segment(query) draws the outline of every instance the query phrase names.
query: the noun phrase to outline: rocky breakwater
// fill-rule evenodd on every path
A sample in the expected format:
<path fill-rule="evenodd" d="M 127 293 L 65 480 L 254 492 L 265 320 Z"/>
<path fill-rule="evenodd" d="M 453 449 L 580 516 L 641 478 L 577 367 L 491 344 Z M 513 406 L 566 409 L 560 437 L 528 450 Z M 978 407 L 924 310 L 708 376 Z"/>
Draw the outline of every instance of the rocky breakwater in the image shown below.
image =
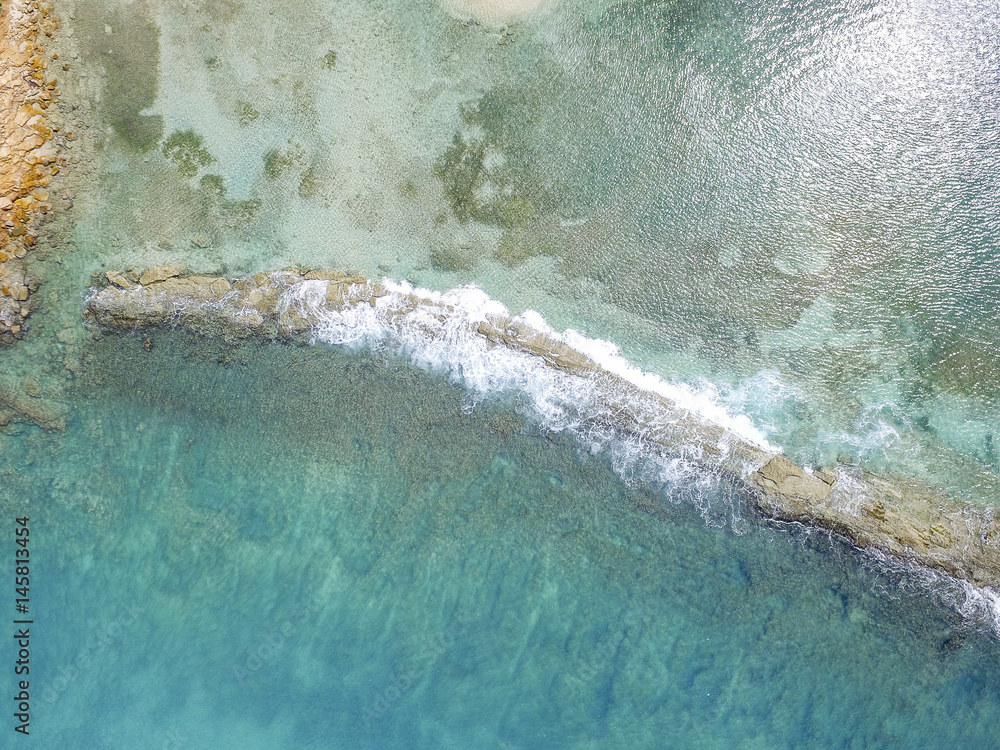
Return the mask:
<path fill-rule="evenodd" d="M 30 295 L 37 289 L 37 281 L 30 276 L 24 261 L 36 243 L 36 231 L 41 219 L 51 208 L 47 189 L 51 180 L 66 164 L 57 145 L 74 138 L 73 133 L 64 133 L 46 117 L 49 107 L 58 100 L 57 80 L 46 73 L 51 57 L 46 54 L 42 43 L 58 26 L 49 3 L 36 0 L 3 0 L 0 10 L 0 344 L 9 344 L 22 336 L 31 308 Z"/>
<path fill-rule="evenodd" d="M 314 337 L 326 330 L 330 341 L 349 341 L 372 337 L 394 337 L 398 342 L 437 341 L 467 353 L 503 348 L 562 378 L 563 385 L 586 393 L 588 417 L 597 426 L 634 439 L 661 457 L 674 457 L 737 482 L 749 503 L 767 517 L 822 528 L 842 535 L 858 546 L 942 572 L 977 586 L 1000 591 L 1000 528 L 993 509 L 962 503 L 919 483 L 874 475 L 848 465 L 816 470 L 803 467 L 727 425 L 720 424 L 628 373 L 573 345 L 570 339 L 522 317 L 512 317 L 497 304 L 474 311 L 445 296 L 378 284 L 339 272 L 292 269 L 233 280 L 211 276 L 184 276 L 181 269 L 167 266 L 136 274 L 108 272 L 106 286 L 91 291 L 85 314 L 92 323 L 110 329 L 130 331 L 177 325 L 211 336 Z"/>

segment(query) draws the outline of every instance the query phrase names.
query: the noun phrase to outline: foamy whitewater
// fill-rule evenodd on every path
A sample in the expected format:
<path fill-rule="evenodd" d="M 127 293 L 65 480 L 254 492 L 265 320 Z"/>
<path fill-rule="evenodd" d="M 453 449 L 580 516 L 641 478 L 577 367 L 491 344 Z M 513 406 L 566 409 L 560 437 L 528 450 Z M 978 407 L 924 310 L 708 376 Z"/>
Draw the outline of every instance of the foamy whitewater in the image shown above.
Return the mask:
<path fill-rule="evenodd" d="M 377 299 L 374 306 L 364 303 L 335 310 L 325 304 L 328 282 L 323 280 L 296 281 L 280 296 L 279 311 L 293 309 L 306 320 L 316 320 L 311 340 L 349 347 L 388 347 L 424 371 L 444 374 L 465 386 L 470 393 L 469 409 L 479 400 L 493 394 L 524 395 L 535 420 L 543 430 L 573 433 L 592 451 L 605 447 L 612 435 L 604 426 L 614 421 L 607 404 L 630 402 L 642 432 L 633 438 L 640 444 L 664 439 L 678 421 L 690 414 L 702 422 L 716 425 L 768 453 L 779 453 L 745 415 L 732 415 L 719 403 L 715 390 L 668 383 L 655 374 L 640 371 L 620 355 L 618 347 L 611 342 L 589 338 L 576 331 L 556 332 L 537 312 L 529 310 L 514 318 L 506 307 L 473 284 L 441 293 L 386 279 L 381 284 L 389 293 Z M 493 316 L 508 317 L 587 356 L 600 368 L 623 379 L 643 393 L 662 396 L 677 407 L 678 414 L 652 408 L 652 402 L 623 392 L 608 393 L 609 380 L 599 377 L 582 377 L 546 365 L 540 357 L 494 345 L 476 331 Z M 700 445 L 682 445 L 682 453 L 706 457 Z M 678 478 L 679 465 L 674 459 L 661 478 Z M 725 439 L 715 446 L 724 453 L 729 449 Z M 747 465 L 744 475 L 760 467 Z M 420 298 L 420 305 L 413 305 L 412 297 Z"/>

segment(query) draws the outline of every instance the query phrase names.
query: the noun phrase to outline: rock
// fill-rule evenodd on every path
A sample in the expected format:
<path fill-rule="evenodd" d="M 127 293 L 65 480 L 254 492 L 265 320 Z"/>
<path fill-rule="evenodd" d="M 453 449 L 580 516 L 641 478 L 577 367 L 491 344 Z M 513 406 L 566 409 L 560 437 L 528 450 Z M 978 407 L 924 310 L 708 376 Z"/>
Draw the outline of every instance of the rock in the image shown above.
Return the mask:
<path fill-rule="evenodd" d="M 339 271 L 331 271 L 311 270 L 304 275 L 305 280 L 327 280 L 335 282 L 344 282 L 347 278 L 345 274 Z"/>
<path fill-rule="evenodd" d="M 108 282 L 122 289 L 129 289 L 133 285 L 122 274 L 116 271 L 110 271 L 105 274 Z"/>
<path fill-rule="evenodd" d="M 142 348 L 147 352 L 151 351 L 153 347 L 153 343 L 151 339 L 145 338 L 142 344 Z"/>
<path fill-rule="evenodd" d="M 170 265 L 164 265 L 149 270 L 142 274 L 139 279 L 139 283 L 144 286 L 163 281 L 167 279 L 177 277 L 182 273 L 182 269 L 178 267 Z"/>
<path fill-rule="evenodd" d="M 264 319 L 263 316 L 256 312 L 249 312 L 240 316 L 237 321 L 250 328 L 254 329 L 258 329 L 262 327 L 264 323 Z"/>
<path fill-rule="evenodd" d="M 207 248 L 212 244 L 211 238 L 204 234 L 198 234 L 193 236 L 191 240 L 192 244 L 200 248 Z"/>
<path fill-rule="evenodd" d="M 819 502 L 827 499 L 832 491 L 832 486 L 821 479 L 807 473 L 784 456 L 776 456 L 752 475 L 749 479 L 765 492 L 772 494 L 779 494 L 809 502 Z"/>
<path fill-rule="evenodd" d="M 233 288 L 231 285 L 225 278 L 219 278 L 210 283 L 210 290 L 217 296 L 222 296 Z"/>
<path fill-rule="evenodd" d="M 38 380 L 32 377 L 24 377 L 23 384 L 24 390 L 27 395 L 34 398 L 40 397 L 41 393 L 41 389 Z"/>
<path fill-rule="evenodd" d="M 9 210 L 13 207 L 13 203 L 10 198 L 5 196 L 6 197 L 0 197 L 0 211 L 5 211 Z"/>
<path fill-rule="evenodd" d="M 65 430 L 67 414 L 67 408 L 62 404 L 37 397 L 26 397 L 7 385 L 0 382 L 0 405 L 9 415 L 8 419 L 16 419 L 35 423 L 46 429 L 55 430 Z"/>
<path fill-rule="evenodd" d="M 836 472 L 830 469 L 822 469 L 816 470 L 812 473 L 827 484 L 832 486 L 836 482 L 837 478 Z"/>

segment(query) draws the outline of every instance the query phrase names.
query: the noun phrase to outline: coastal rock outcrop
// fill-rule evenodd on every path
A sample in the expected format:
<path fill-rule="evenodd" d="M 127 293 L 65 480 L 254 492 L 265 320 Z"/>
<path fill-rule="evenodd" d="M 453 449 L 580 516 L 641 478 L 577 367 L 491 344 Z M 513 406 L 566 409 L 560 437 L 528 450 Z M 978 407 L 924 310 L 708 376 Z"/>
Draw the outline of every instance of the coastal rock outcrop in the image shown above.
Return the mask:
<path fill-rule="evenodd" d="M 55 138 L 72 140 L 72 133 L 59 133 L 60 128 L 48 120 L 49 107 L 60 97 L 56 79 L 46 74 L 49 59 L 40 40 L 59 26 L 49 3 L 36 0 L 5 0 L 0 6 L 0 135 L 0 344 L 9 344 L 22 336 L 26 320 L 31 311 L 31 295 L 38 283 L 26 274 L 24 259 L 36 242 L 35 230 L 40 218 L 52 208 L 47 188 L 51 180 L 66 164 L 54 142 Z"/>
<path fill-rule="evenodd" d="M 874 549 L 903 561 L 919 564 L 978 586 L 1000 590 L 1000 527 L 993 508 L 963 503 L 918 482 L 873 475 L 848 465 L 818 470 L 801 467 L 774 450 L 697 413 L 674 399 L 608 368 L 555 333 L 503 312 L 487 311 L 473 318 L 462 317 L 456 307 L 439 295 L 386 286 L 340 272 L 293 269 L 235 279 L 212 276 L 181 276 L 171 268 L 146 272 L 136 284 L 122 285 L 123 273 L 108 272 L 109 285 L 91 290 L 85 317 L 105 329 L 129 330 L 177 324 L 208 336 L 280 338 L 312 335 L 330 325 L 364 332 L 363 313 L 369 309 L 383 327 L 395 327 L 407 335 L 437 336 L 440 322 L 452 317 L 460 321 L 457 340 L 478 340 L 485 347 L 502 347 L 524 354 L 588 387 L 605 427 L 635 438 L 668 456 L 681 456 L 740 485 L 748 502 L 768 518 L 805 524 L 841 534 L 859 547 Z"/>

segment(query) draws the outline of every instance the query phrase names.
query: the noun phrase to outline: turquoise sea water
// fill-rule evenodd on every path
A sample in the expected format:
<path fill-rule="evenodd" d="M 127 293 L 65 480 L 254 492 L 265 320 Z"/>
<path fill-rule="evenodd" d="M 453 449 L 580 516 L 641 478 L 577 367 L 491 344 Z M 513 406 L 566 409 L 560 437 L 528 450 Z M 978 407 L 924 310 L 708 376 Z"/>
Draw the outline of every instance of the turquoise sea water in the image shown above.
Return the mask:
<path fill-rule="evenodd" d="M 747 2 L 558 3 L 501 27 L 454 16 L 433 2 L 78 2 L 61 6 L 62 117 L 81 137 L 32 267 L 44 280 L 28 338 L 3 355 L 3 382 L 19 390 L 30 377 L 70 415 L 64 433 L 11 423 L 0 436 L 2 528 L 29 514 L 32 534 L 32 734 L 41 747 L 117 748 L 340 747 L 994 747 L 1000 713 L 996 613 L 958 584 L 862 555 L 824 534 L 761 523 L 723 480 L 701 475 L 662 485 L 537 418 L 525 394 L 474 395 L 460 375 L 429 372 L 388 350 L 202 340 L 179 331 L 96 336 L 79 320 L 92 272 L 169 263 L 231 276 L 290 265 L 339 268 L 443 289 L 474 282 L 508 306 L 616 343 L 631 362 L 715 399 L 805 464 L 846 463 L 923 480 L 971 502 L 996 503 L 1000 358 L 996 116 L 999 21 L 988 3 L 802 2 L 763 7 Z"/>
<path fill-rule="evenodd" d="M 672 502 L 650 488 L 628 489 L 600 458 L 583 458 L 571 443 L 530 430 L 502 403 L 465 415 L 461 389 L 382 358 L 304 347 L 222 348 L 176 336 L 161 336 L 147 355 L 136 338 L 105 338 L 88 357 L 88 397 L 66 435 L 33 435 L 3 455 L 7 466 L 20 466 L 13 492 L 30 502 L 37 569 L 37 733 L 58 747 L 165 747 L 661 747 L 951 747 L 963 741 L 989 747 L 999 714 L 996 642 L 936 599 L 935 586 L 871 563 L 824 535 L 764 528 L 752 521 L 707 525 L 690 502 Z"/>

